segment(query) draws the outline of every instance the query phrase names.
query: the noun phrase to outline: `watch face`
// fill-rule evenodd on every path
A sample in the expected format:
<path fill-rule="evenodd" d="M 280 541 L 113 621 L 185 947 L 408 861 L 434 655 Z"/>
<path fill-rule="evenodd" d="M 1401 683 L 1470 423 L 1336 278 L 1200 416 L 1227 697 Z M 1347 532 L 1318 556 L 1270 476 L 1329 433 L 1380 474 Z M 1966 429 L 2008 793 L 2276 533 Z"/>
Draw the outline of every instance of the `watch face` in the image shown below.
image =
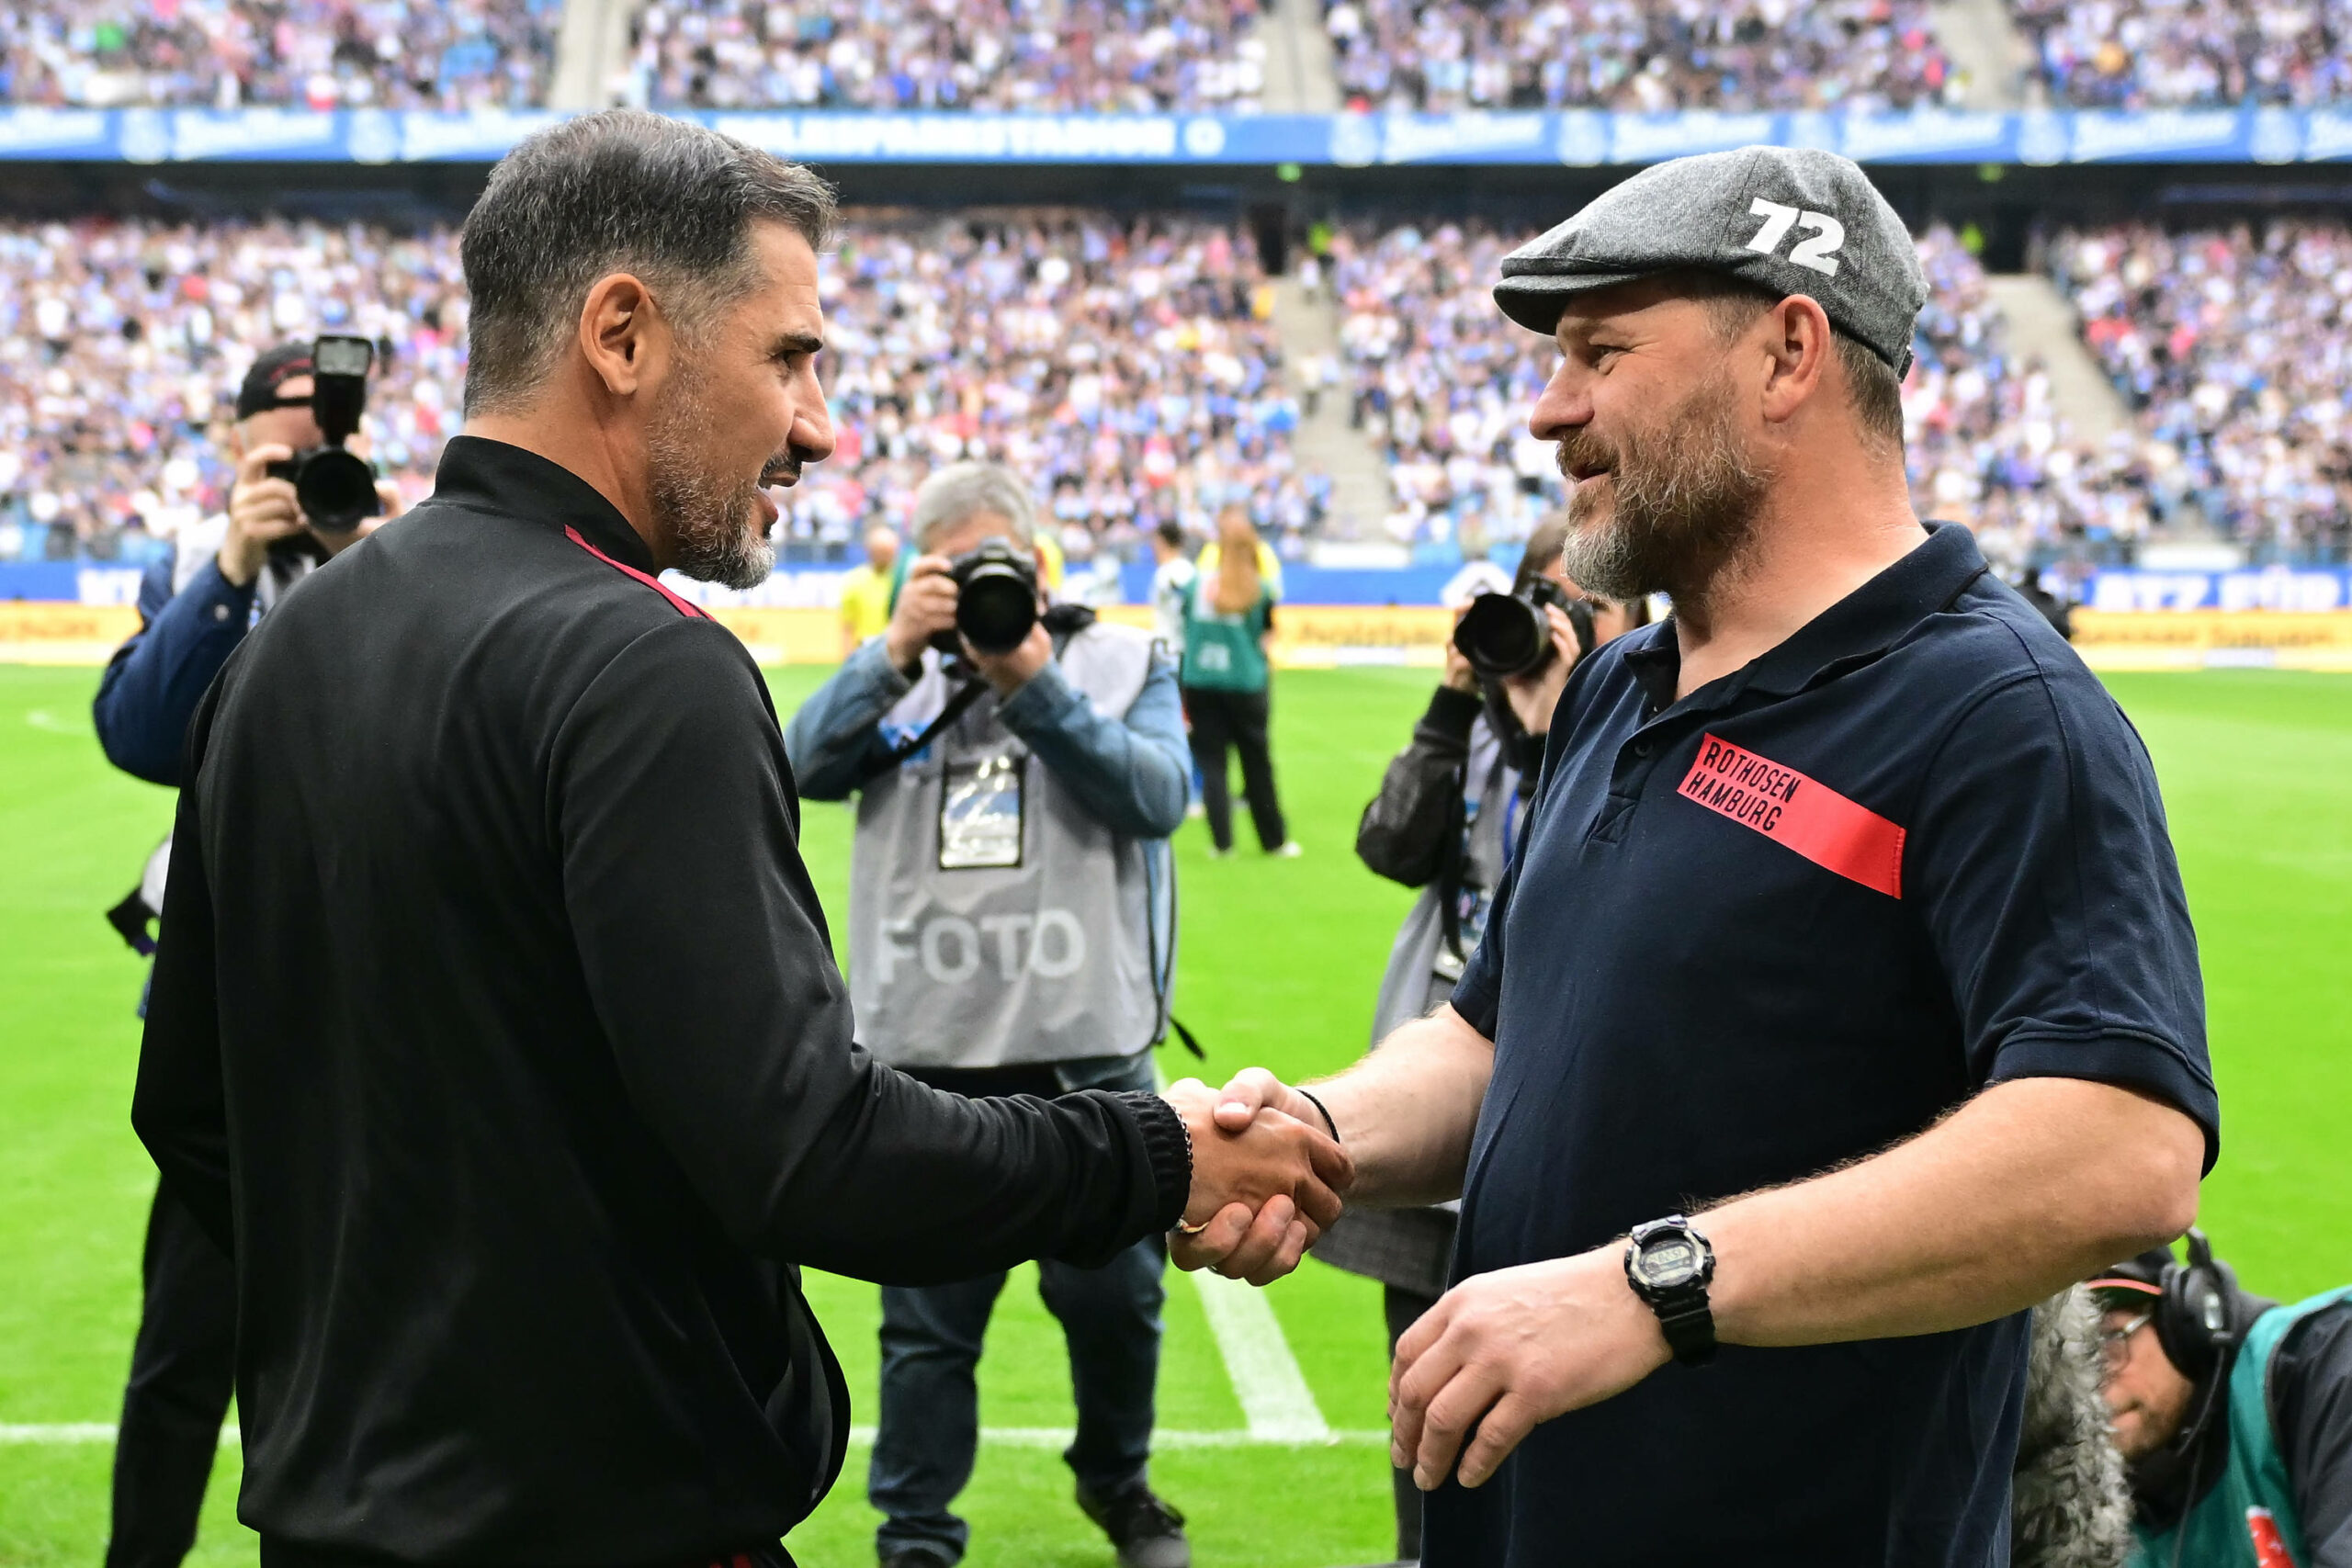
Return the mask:
<path fill-rule="evenodd" d="M 1689 1284 L 1698 1277 L 1701 1268 L 1701 1253 L 1696 1245 L 1684 1235 L 1670 1235 L 1640 1249 L 1637 1267 L 1644 1281 L 1657 1289 L 1670 1290 Z"/>

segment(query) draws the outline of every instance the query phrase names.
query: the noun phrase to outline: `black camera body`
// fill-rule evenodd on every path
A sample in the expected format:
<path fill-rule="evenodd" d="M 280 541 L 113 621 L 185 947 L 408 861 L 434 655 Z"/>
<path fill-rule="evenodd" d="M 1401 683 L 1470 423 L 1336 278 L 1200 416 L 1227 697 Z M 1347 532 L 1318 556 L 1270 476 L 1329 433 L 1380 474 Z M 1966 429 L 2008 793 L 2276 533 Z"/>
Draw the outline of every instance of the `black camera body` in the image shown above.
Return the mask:
<path fill-rule="evenodd" d="M 992 537 L 949 560 L 948 574 L 958 588 L 955 631 L 935 634 L 932 644 L 944 654 L 961 654 L 958 635 L 979 653 L 1001 656 L 1020 647 L 1038 621 L 1039 578 L 1033 556 L 1007 538 Z"/>
<path fill-rule="evenodd" d="M 1544 607 L 1556 604 L 1567 615 L 1575 632 L 1580 658 L 1590 653 L 1596 640 L 1590 603 L 1569 593 L 1552 579 L 1538 576 L 1524 589 L 1511 594 L 1483 592 L 1476 596 L 1454 629 L 1453 643 L 1481 679 L 1495 681 L 1529 674 L 1542 668 L 1556 656 Z"/>
<path fill-rule="evenodd" d="M 369 462 L 346 449 L 345 443 L 358 427 L 366 404 L 366 382 L 375 349 L 368 338 L 326 334 L 313 344 L 311 411 L 326 444 L 296 453 L 290 460 L 267 465 L 267 475 L 293 482 L 300 512 L 309 526 L 324 533 L 346 534 L 383 510 L 376 488 L 378 472 Z"/>

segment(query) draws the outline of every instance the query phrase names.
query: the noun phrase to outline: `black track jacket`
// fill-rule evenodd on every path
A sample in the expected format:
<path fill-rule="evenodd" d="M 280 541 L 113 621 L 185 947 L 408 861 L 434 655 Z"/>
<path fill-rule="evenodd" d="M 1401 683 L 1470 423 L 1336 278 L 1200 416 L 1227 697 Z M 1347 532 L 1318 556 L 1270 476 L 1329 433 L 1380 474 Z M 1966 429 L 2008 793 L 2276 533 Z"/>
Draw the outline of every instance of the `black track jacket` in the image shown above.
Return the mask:
<path fill-rule="evenodd" d="M 771 1544 L 809 1511 L 839 1471 L 849 1422 L 842 1380 L 789 1264 L 904 1284 L 956 1280 L 1041 1255 L 1096 1262 L 1179 1218 L 1190 1173 L 1184 1128 L 1156 1096 L 971 1100 L 925 1089 L 861 1052 L 819 903 L 797 851 L 797 801 L 767 688 L 740 642 L 658 584 L 639 536 L 586 482 L 515 446 L 462 436 L 447 446 L 434 498 L 316 572 L 245 640 L 199 708 L 193 727 L 132 1119 L 172 1187 L 236 1258 L 241 1320 L 237 1380 L 246 1455 L 241 1512 L 277 1561 L 681 1568 Z"/>

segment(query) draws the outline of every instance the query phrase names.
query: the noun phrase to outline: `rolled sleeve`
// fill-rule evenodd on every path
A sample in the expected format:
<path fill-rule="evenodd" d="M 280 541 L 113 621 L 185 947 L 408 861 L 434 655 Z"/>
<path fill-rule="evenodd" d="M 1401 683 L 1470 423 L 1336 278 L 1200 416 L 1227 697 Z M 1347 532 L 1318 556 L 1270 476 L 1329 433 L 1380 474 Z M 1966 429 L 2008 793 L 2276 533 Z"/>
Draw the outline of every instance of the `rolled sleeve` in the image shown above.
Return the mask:
<path fill-rule="evenodd" d="M 1961 1018 L 1968 1076 L 1977 1086 L 2030 1077 L 2075 1077 L 2132 1088 L 2165 1100 L 2196 1121 L 2205 1134 L 2207 1169 L 2219 1153 L 2219 1107 L 2209 1059 L 2197 945 L 2151 760 L 2130 723 L 2093 676 L 2080 667 L 2040 670 L 1993 691 L 1964 712 L 1940 744 L 1905 846 L 1904 897 L 1917 899 Z"/>

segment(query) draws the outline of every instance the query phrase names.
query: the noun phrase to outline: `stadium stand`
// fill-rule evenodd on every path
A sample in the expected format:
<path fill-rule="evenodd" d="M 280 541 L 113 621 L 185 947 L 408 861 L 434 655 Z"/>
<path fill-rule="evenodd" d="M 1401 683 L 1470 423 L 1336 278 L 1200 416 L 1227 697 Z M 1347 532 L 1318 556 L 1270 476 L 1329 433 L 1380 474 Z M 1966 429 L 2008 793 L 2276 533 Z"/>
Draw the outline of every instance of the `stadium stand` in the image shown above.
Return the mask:
<path fill-rule="evenodd" d="M 1400 0 L 1327 0 L 1325 23 L 1333 41 L 1341 92 L 1358 108 L 1429 109 L 1586 107 L 1649 112 L 1688 108 L 1898 108 L 1934 105 L 1956 94 L 1959 81 L 1935 36 L 1925 0 L 1738 0 L 1724 6 L 1685 0 L 1456 0 L 1427 5 Z"/>
<path fill-rule="evenodd" d="M 1092 555 L 1097 536 L 1120 555 L 1163 516 L 1201 522 L 1227 499 L 1244 499 L 1271 536 L 1301 537 L 1319 521 L 1324 485 L 1292 458 L 1297 405 L 1282 388 L 1263 275 L 1247 237 L 1221 226 L 1169 220 L 1125 226 L 1099 215 L 1066 213 L 986 220 L 854 219 L 826 275 L 831 383 L 842 446 L 789 500 L 787 543 L 821 549 L 844 544 L 872 517 L 896 518 L 931 465 L 959 457 L 996 456 L 1034 476 L 1079 554 Z M 94 222 L 0 228 L 0 558 L 84 557 L 137 561 L 183 520 L 219 506 L 230 477 L 207 432 L 255 346 L 331 327 L 378 338 L 387 369 L 370 397 L 376 457 L 414 496 L 428 491 L 442 439 L 458 424 L 465 310 L 454 235 L 276 222 L 207 227 Z"/>
<path fill-rule="evenodd" d="M 84 557 L 136 562 L 180 524 L 220 505 L 232 476 L 207 432 L 227 406 L 252 355 L 271 344 L 331 329 L 376 338 L 384 367 L 369 400 L 374 457 L 414 497 L 427 492 L 442 439 L 458 426 L 466 306 L 454 235 L 442 231 L 407 238 L 372 227 L 275 222 L 195 227 L 93 220 L 73 224 L 0 225 L 0 558 Z"/>
<path fill-rule="evenodd" d="M 0 102 L 21 106 L 277 106 L 451 109 L 530 107 L 544 101 L 554 58 L 561 0 L 154 0 L 153 5 L 125 6 L 102 0 L 45 0 L 0 8 Z"/>
<path fill-rule="evenodd" d="M 1163 517 L 1199 526 L 1228 498 L 1249 502 L 1262 532 L 1296 555 L 1326 523 L 1332 482 L 1294 450 L 1299 417 L 1265 276 L 1248 231 L 1205 221 L 1054 209 L 967 215 L 855 212 L 824 281 L 840 452 L 787 498 L 785 542 L 796 558 L 833 558 L 873 519 L 895 519 L 933 464 L 971 455 L 1002 458 L 1035 479 L 1079 562 L 1125 558 Z M 2087 344 L 2136 411 L 2132 427 L 2098 444 L 2076 438 L 2054 409 L 2046 367 L 2010 341 L 1979 262 L 1949 229 L 1932 228 L 1917 243 L 1933 288 L 1905 392 L 1914 486 L 1922 512 L 1972 521 L 1995 556 L 2107 558 L 2157 528 L 2209 524 L 2269 558 L 2341 558 L 2352 543 L 2352 436 L 2341 389 L 2352 376 L 2352 231 L 2333 223 L 2175 233 L 2138 227 L 2062 233 L 2047 243 L 2047 268 L 2079 312 Z M 378 339 L 385 368 L 370 400 L 376 457 L 413 496 L 428 490 L 442 439 L 458 424 L 466 308 L 453 235 L 286 221 L 192 225 L 93 220 L 0 226 L 0 558 L 141 559 L 181 522 L 220 505 L 229 476 L 210 440 L 221 402 L 254 346 L 334 327 Z M 1550 447 L 1525 435 L 1524 420 L 1551 367 L 1549 345 L 1496 315 L 1488 290 L 1498 256 L 1524 235 L 1474 223 L 1343 224 L 1327 258 L 1350 419 L 1378 456 L 1391 493 L 1375 537 L 1442 549 L 1517 539 L 1564 499 Z"/>
<path fill-rule="evenodd" d="M 794 6 L 769 0 L 654 0 L 636 17 L 628 99 L 659 107 L 1075 111 L 1256 110 L 1264 84 L 1264 49 L 1252 0 L 978 0 L 952 6 L 930 0 L 831 0 Z"/>
<path fill-rule="evenodd" d="M 1551 447 L 1526 435 L 1526 414 L 1548 376 L 1555 356 L 1545 340 L 1510 324 L 1497 313 L 1490 291 L 1500 256 L 1526 237 L 1477 225 L 1408 223 L 1386 229 L 1357 224 L 1340 229 L 1332 242 L 1333 286 L 1341 311 L 1340 351 L 1353 371 L 1351 418 L 1364 431 L 1386 463 L 1396 502 L 1383 527 L 1399 544 L 1521 538 L 1566 495 Z"/>
<path fill-rule="evenodd" d="M 1125 225 L 1099 215 L 1066 212 L 991 219 L 864 220 L 852 229 L 825 280 L 833 398 L 843 448 L 793 496 L 789 519 L 795 538 L 842 543 L 869 512 L 895 517 L 932 464 L 967 456 L 996 458 L 1032 477 L 1073 542 L 1128 554 L 1142 533 L 1169 516 L 1201 525 L 1227 499 L 1249 502 L 1261 533 L 1295 539 L 1319 521 L 1324 488 L 1319 476 L 1300 470 L 1291 449 L 1299 408 L 1283 387 L 1268 284 L 1248 236 L 1219 225 L 1160 219 Z"/>
<path fill-rule="evenodd" d="M 2339 560 L 2352 541 L 2352 441 L 2344 390 L 2352 375 L 2352 231 L 2338 223 L 2276 221 L 2261 231 L 2246 226 L 2169 234 L 2151 226 L 2061 235 L 2052 247 L 2051 268 L 2078 306 L 2086 340 L 2135 406 L 2145 434 L 2181 454 L 2183 483 L 2211 524 L 2275 557 L 2332 551 Z"/>
<path fill-rule="evenodd" d="M 2256 103 L 2313 106 L 2352 95 L 2352 5 L 2344 0 L 2308 0 L 2291 5 L 2274 0 L 2013 0 L 2012 17 L 2033 48 L 2052 101 L 2072 106 L 2139 108 Z"/>

